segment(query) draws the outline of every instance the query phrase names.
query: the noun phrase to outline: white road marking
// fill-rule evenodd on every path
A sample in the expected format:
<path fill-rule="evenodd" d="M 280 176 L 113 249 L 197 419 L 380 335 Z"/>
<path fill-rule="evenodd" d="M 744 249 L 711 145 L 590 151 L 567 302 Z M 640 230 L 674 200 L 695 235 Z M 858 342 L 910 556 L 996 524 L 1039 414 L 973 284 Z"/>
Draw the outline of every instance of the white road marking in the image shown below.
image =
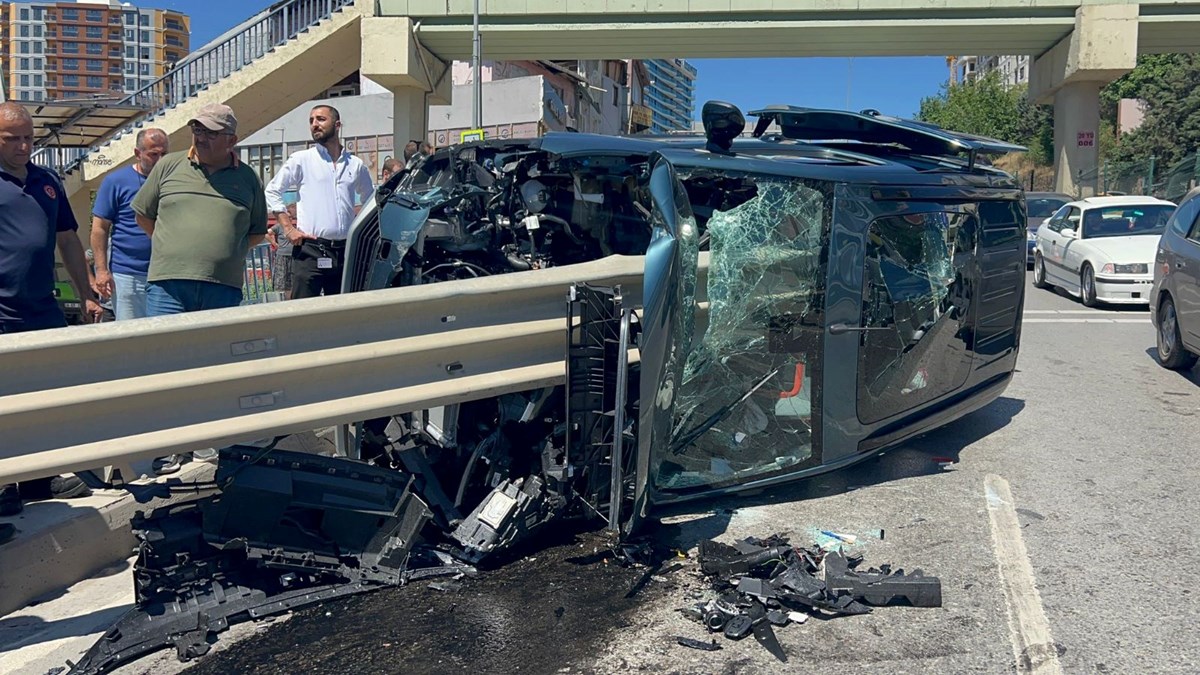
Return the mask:
<path fill-rule="evenodd" d="M 1057 647 L 1052 638 L 1049 625 L 1035 581 L 1031 562 L 1023 538 L 1009 485 L 1005 479 L 990 473 L 984 480 L 985 494 L 993 538 L 993 545 L 1008 611 L 1010 634 L 1018 672 L 1045 675 L 1057 675 L 1063 672 L 1058 659 Z"/>
<path fill-rule="evenodd" d="M 1132 315 L 1136 316 L 1141 315 L 1148 315 L 1149 310 L 1129 311 L 1105 310 L 1041 310 L 1025 309 L 1024 314 L 1048 314 L 1063 315 L 1084 314 L 1088 315 L 1105 314 Z"/>
<path fill-rule="evenodd" d="M 1022 323 L 1074 323 L 1111 324 L 1138 324 L 1150 327 L 1150 323 L 1146 318 L 1138 319 L 1117 319 L 1095 318 L 1023 318 Z"/>

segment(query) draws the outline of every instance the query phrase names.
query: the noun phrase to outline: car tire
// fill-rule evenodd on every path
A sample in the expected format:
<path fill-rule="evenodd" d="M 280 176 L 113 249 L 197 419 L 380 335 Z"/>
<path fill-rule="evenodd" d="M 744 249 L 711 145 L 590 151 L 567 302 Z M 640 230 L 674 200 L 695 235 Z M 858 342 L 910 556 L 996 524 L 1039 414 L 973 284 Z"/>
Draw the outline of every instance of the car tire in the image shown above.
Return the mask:
<path fill-rule="evenodd" d="M 1174 370 L 1184 370 L 1189 369 L 1197 362 L 1197 355 L 1186 350 L 1182 343 L 1178 323 L 1176 310 L 1172 298 L 1168 296 L 1163 299 L 1156 316 L 1156 355 L 1159 362 L 1163 367 Z"/>
<path fill-rule="evenodd" d="M 1096 294 L 1094 270 L 1090 264 L 1085 263 L 1081 271 L 1080 278 L 1080 294 L 1082 305 L 1089 307 L 1094 307 L 1098 305 Z"/>
<path fill-rule="evenodd" d="M 1045 289 L 1050 287 L 1046 280 L 1046 273 L 1044 260 L 1040 254 L 1035 254 L 1033 274 L 1033 287 L 1041 289 Z"/>

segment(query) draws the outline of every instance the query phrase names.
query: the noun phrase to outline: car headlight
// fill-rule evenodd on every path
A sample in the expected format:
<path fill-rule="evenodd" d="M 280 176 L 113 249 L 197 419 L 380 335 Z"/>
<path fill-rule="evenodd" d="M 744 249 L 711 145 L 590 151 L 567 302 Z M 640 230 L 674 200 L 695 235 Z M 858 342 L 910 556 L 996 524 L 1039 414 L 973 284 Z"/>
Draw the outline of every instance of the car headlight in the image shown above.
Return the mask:
<path fill-rule="evenodd" d="M 1101 272 L 1111 274 L 1147 274 L 1149 267 L 1148 263 L 1118 264 L 1108 263 L 1103 266 Z"/>

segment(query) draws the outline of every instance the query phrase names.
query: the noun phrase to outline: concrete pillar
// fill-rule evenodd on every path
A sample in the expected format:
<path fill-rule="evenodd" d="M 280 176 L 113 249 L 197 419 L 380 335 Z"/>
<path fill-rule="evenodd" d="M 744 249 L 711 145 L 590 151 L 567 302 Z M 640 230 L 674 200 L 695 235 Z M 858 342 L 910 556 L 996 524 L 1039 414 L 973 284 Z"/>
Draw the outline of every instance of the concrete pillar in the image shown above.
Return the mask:
<path fill-rule="evenodd" d="M 393 156 L 401 159 L 404 146 L 410 140 L 425 140 L 428 135 L 428 105 L 426 101 L 428 94 L 421 89 L 410 87 L 400 87 L 392 89 L 393 98 L 394 146 Z"/>
<path fill-rule="evenodd" d="M 361 74 L 389 89 L 393 94 L 394 156 L 401 156 L 404 145 L 410 140 L 428 138 L 428 106 L 432 104 L 450 104 L 452 84 L 450 75 L 451 63 L 443 61 L 421 46 L 413 34 L 413 21 L 407 17 L 366 17 L 361 20 Z"/>
<path fill-rule="evenodd" d="M 1079 182 L 1080 171 L 1090 173 L 1096 170 L 1098 162 L 1099 110 L 1098 94 L 1101 87 L 1136 67 L 1139 7 L 1135 4 L 1098 4 L 1082 6 L 1076 10 L 1075 27 L 1072 33 L 1036 59 L 1031 70 L 1029 96 L 1036 103 L 1054 105 L 1056 190 L 1070 194 L 1090 195 L 1095 189 L 1095 180 Z"/>
<path fill-rule="evenodd" d="M 1054 93 L 1055 190 L 1080 197 L 1094 196 L 1099 187 L 1095 178 L 1099 167 L 1099 149 L 1097 143 L 1099 135 L 1099 94 L 1102 84 L 1094 81 L 1083 81 L 1064 85 Z"/>

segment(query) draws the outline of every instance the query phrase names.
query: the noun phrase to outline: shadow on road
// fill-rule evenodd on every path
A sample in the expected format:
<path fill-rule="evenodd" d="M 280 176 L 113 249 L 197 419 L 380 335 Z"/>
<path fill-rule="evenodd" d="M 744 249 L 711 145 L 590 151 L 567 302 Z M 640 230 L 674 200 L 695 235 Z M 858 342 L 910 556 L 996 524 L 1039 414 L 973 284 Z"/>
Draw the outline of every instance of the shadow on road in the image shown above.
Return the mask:
<path fill-rule="evenodd" d="M 952 423 L 911 440 L 881 455 L 866 458 L 862 462 L 843 469 L 799 481 L 794 484 L 767 489 L 759 493 L 698 502 L 664 511 L 661 516 L 692 514 L 712 510 L 711 515 L 686 522 L 686 528 L 663 526 L 662 536 L 675 537 L 679 547 L 691 547 L 703 540 L 717 537 L 726 531 L 734 509 L 773 504 L 781 504 L 831 496 L 903 479 L 942 473 L 946 464 L 957 463 L 963 449 L 1006 426 L 1024 409 L 1025 401 L 1010 397 L 1000 397 L 991 404 Z"/>
<path fill-rule="evenodd" d="M 1194 366 L 1186 370 L 1178 370 L 1170 371 L 1181 378 L 1195 385 L 1200 386 L 1200 367 Z M 1146 349 L 1145 352 L 1154 364 L 1161 368 L 1156 355 L 1157 350 L 1154 346 Z M 1164 367 L 1163 370 L 1169 370 Z"/>
<path fill-rule="evenodd" d="M 0 653 L 6 652 L 36 644 L 100 633 L 106 630 L 121 616 L 132 608 L 132 603 L 93 611 L 87 614 L 49 621 L 37 616 L 11 616 L 0 618 Z"/>

